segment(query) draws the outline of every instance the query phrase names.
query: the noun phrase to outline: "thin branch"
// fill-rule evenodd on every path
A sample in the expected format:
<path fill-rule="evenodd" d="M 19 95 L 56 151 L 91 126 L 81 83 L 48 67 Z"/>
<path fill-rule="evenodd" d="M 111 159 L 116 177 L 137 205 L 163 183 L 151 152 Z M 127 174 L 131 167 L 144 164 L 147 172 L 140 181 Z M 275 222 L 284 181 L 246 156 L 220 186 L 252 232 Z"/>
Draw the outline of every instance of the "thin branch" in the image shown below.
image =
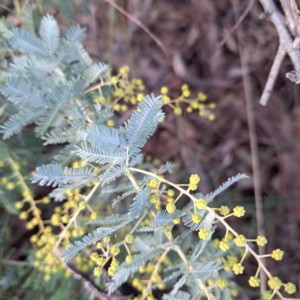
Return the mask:
<path fill-rule="evenodd" d="M 260 0 L 261 4 L 263 7 L 266 13 L 270 15 L 270 19 L 276 28 L 279 36 L 280 42 L 285 48 L 294 66 L 295 70 L 291 71 L 286 74 L 286 77 L 297 84 L 300 83 L 300 48 L 296 49 L 292 46 L 293 38 L 285 24 L 286 22 L 284 17 L 279 11 L 276 6 L 273 0 Z"/>
<path fill-rule="evenodd" d="M 166 56 L 169 61 L 169 55 L 164 45 L 160 39 L 156 36 L 143 24 L 136 18 L 131 14 L 126 11 L 112 0 L 104 0 L 116 9 L 123 14 L 129 19 L 133 22 L 135 23 L 149 35 L 157 44 L 162 50 Z"/>
<path fill-rule="evenodd" d="M 281 5 L 284 12 L 286 18 L 286 22 L 290 31 L 294 37 L 296 34 L 297 36 L 296 31 L 296 24 L 293 12 L 291 6 L 289 2 L 289 0 L 280 0 Z"/>
<path fill-rule="evenodd" d="M 280 44 L 275 58 L 272 65 L 267 81 L 260 100 L 260 104 L 264 106 L 267 105 L 270 95 L 272 91 L 280 68 L 284 58 L 285 57 L 287 52 L 286 51 L 285 47 L 281 44 Z"/>
<path fill-rule="evenodd" d="M 299 10 L 296 0 L 289 0 L 290 5 L 291 7 L 292 13 L 294 17 L 295 26 L 296 34 L 294 35 L 299 36 L 300 34 L 300 25 Z"/>
<path fill-rule="evenodd" d="M 242 31 L 237 29 L 237 35 L 239 54 L 240 54 L 241 66 L 243 70 L 243 81 L 246 105 L 247 119 L 249 130 L 250 147 L 251 155 L 251 160 L 253 172 L 254 189 L 255 199 L 256 216 L 257 226 L 258 235 L 264 236 L 263 219 L 263 210 L 261 192 L 261 183 L 259 162 L 258 155 L 258 150 L 255 119 L 252 95 L 251 83 L 249 73 L 247 72 L 248 66 L 248 56 L 247 49 L 244 50 L 241 45 L 242 35 Z M 267 277 L 265 273 L 261 271 L 260 274 L 260 279 L 261 283 L 260 287 L 261 295 L 266 291 L 267 287 L 266 285 Z M 234 11 L 235 16 L 237 16 L 237 0 L 232 0 Z M 266 250 L 262 247 L 259 247 L 259 255 L 264 255 Z M 265 261 L 262 262 L 265 264 Z"/>
<path fill-rule="evenodd" d="M 218 45 L 217 44 L 216 51 L 224 45 L 232 34 L 238 27 L 242 22 L 246 16 L 247 16 L 253 5 L 255 0 L 250 0 L 250 1 L 244 12 L 238 19 L 234 25 L 229 31 Z M 215 51 L 214 55 L 216 53 Z"/>

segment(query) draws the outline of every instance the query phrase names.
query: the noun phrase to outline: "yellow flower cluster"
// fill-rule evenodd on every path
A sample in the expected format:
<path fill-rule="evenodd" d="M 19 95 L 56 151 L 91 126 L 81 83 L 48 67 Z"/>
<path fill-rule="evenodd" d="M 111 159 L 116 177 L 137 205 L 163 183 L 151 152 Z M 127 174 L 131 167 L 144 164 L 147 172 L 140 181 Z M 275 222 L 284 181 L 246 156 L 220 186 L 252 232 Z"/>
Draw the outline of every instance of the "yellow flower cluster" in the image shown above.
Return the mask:
<path fill-rule="evenodd" d="M 127 234 L 125 237 L 125 242 L 128 244 L 132 244 L 133 240 L 134 240 L 134 236 L 131 234 Z"/>
<path fill-rule="evenodd" d="M 236 217 L 240 217 L 244 216 L 245 212 L 245 210 L 243 206 L 236 206 L 233 210 L 233 215 Z"/>
<path fill-rule="evenodd" d="M 111 276 L 115 275 L 116 274 L 119 267 L 119 261 L 114 258 L 113 259 L 109 268 L 108 269 L 108 275 Z"/>
<path fill-rule="evenodd" d="M 268 281 L 268 285 L 271 289 L 275 290 L 279 290 L 280 289 L 282 285 L 282 281 L 277 277 L 271 277 Z"/>
<path fill-rule="evenodd" d="M 220 288 L 224 288 L 228 286 L 229 284 L 228 280 L 227 280 L 223 278 L 219 278 L 217 282 L 217 284 Z"/>
<path fill-rule="evenodd" d="M 158 188 L 160 183 L 158 179 L 154 178 L 152 178 L 148 184 L 149 187 L 153 189 L 157 189 Z"/>
<path fill-rule="evenodd" d="M 211 121 L 215 120 L 215 116 L 212 112 L 216 107 L 215 103 L 206 104 L 207 97 L 203 92 L 198 93 L 197 97 L 191 97 L 191 92 L 188 85 L 184 84 L 181 88 L 181 95 L 175 99 L 171 99 L 169 95 L 168 96 L 169 91 L 166 86 L 161 87 L 160 93 L 161 92 L 164 103 L 172 108 L 175 115 L 182 115 L 183 110 L 180 106 L 183 104 L 187 104 L 186 110 L 189 114 L 195 110 L 198 110 L 199 115 L 202 117 L 207 117 Z"/>
<path fill-rule="evenodd" d="M 238 235 L 234 240 L 235 244 L 239 247 L 244 247 L 246 245 L 247 241 L 247 240 L 244 235 Z"/>
<path fill-rule="evenodd" d="M 219 244 L 219 248 L 223 251 L 225 252 L 226 251 L 229 249 L 229 243 L 224 241 L 220 241 Z"/>
<path fill-rule="evenodd" d="M 177 225 L 180 223 L 180 219 L 181 218 L 177 217 L 173 219 L 173 222 L 176 226 Z"/>
<path fill-rule="evenodd" d="M 236 264 L 232 267 L 233 272 L 237 275 L 242 274 L 243 274 L 244 268 L 241 263 L 238 263 Z"/>
<path fill-rule="evenodd" d="M 193 174 L 190 176 L 189 183 L 189 189 L 193 191 L 195 191 L 197 188 L 199 181 L 200 183 L 200 178 L 197 174 Z"/>
<path fill-rule="evenodd" d="M 230 208 L 229 210 L 228 206 L 221 206 L 220 209 L 220 214 L 224 216 L 228 215 L 230 212 Z"/>
<path fill-rule="evenodd" d="M 282 260 L 284 253 L 285 252 L 280 249 L 275 249 L 277 250 L 273 250 L 272 253 L 271 257 L 275 260 L 280 261 L 278 260 Z"/>
<path fill-rule="evenodd" d="M 267 244 L 267 240 L 266 237 L 262 236 L 257 236 L 256 242 L 258 246 L 265 246 Z"/>
<path fill-rule="evenodd" d="M 134 257 L 131 255 L 127 255 L 125 259 L 125 260 L 128 264 L 132 264 L 134 261 Z"/>
<path fill-rule="evenodd" d="M 202 217 L 198 214 L 194 214 L 193 213 L 192 218 L 193 223 L 198 224 L 202 221 Z"/>
<path fill-rule="evenodd" d="M 166 208 L 167 212 L 171 214 L 172 213 L 174 213 L 176 209 L 176 205 L 173 203 L 168 203 L 166 206 Z"/>
<path fill-rule="evenodd" d="M 256 277 L 252 276 L 251 276 L 248 282 L 250 283 L 248 284 L 252 287 L 259 287 L 260 285 L 260 279 Z"/>
<path fill-rule="evenodd" d="M 208 230 L 204 228 L 203 228 L 199 230 L 198 235 L 201 240 L 205 240 L 208 239 L 209 235 L 210 234 Z"/>
<path fill-rule="evenodd" d="M 196 208 L 200 210 L 205 209 L 206 209 L 207 205 L 207 202 L 202 198 L 198 199 L 197 198 L 196 204 Z"/>

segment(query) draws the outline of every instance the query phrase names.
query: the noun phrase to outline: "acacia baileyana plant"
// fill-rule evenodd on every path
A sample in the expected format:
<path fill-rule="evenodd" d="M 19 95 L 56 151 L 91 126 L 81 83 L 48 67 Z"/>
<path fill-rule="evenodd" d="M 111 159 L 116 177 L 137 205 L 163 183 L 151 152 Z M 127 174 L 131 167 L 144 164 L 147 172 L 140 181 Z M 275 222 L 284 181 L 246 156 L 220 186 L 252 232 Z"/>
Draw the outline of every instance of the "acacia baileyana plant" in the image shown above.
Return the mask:
<path fill-rule="evenodd" d="M 111 296 L 124 282 L 129 282 L 140 294 L 133 299 L 155 299 L 152 292 L 157 289 L 163 291 L 163 299 L 227 299 L 237 295 L 238 291 L 230 278 L 231 274 L 243 274 L 244 268 L 243 263 L 247 254 L 253 255 L 257 262 L 257 271 L 249 279 L 249 286 L 260 287 L 259 271 L 266 273 L 270 290 L 263 295 L 263 299 L 271 299 L 275 294 L 283 300 L 282 290 L 289 294 L 295 293 L 295 284 L 283 282 L 272 275 L 262 263 L 262 259 L 255 251 L 255 246 L 264 247 L 268 240 L 263 236 L 247 238 L 227 224 L 227 218 L 242 218 L 246 212 L 242 205 L 231 208 L 227 206 L 215 207 L 213 199 L 233 184 L 247 176 L 240 174 L 231 178 L 216 190 L 206 195 L 197 192 L 200 180 L 198 174 L 192 174 L 188 182 L 180 183 L 171 182 L 163 175 L 174 171 L 170 161 L 158 168 L 145 162 L 142 149 L 149 138 L 164 119 L 163 105 L 170 105 L 178 116 L 183 112 L 181 103 L 188 102 L 187 113 L 197 109 L 200 115 L 214 120 L 215 103 L 205 104 L 206 96 L 200 92 L 197 98 L 190 98 L 190 92 L 187 85 L 182 86 L 182 95 L 175 99 L 170 99 L 166 86 L 161 89 L 162 96 L 144 95 L 144 85 L 140 79 L 129 79 L 129 67 L 122 67 L 117 75 L 112 76 L 108 65 L 102 63 L 94 64 L 81 43 L 84 37 L 84 30 L 78 26 L 70 27 L 62 37 L 57 24 L 52 16 L 47 15 L 41 21 L 38 36 L 33 27 L 26 30 L 7 26 L 7 32 L 1 39 L 14 58 L 4 75 L 6 83 L 0 87 L 0 91 L 11 103 L 10 109 L 5 109 L 7 120 L 1 128 L 4 139 L 21 132 L 24 126 L 34 123 L 37 136 L 42 138 L 45 146 L 51 144 L 62 144 L 60 152 L 54 155 L 52 163 L 39 166 L 31 177 L 31 182 L 54 188 L 48 196 L 38 199 L 20 171 L 20 165 L 9 154 L 1 161 L 2 167 L 11 168 L 14 177 L 2 177 L 1 183 L 8 191 L 17 188 L 21 191 L 22 199 L 15 203 L 20 219 L 26 220 L 28 229 L 36 229 L 30 240 L 35 250 L 35 268 L 43 272 L 45 282 L 49 281 L 58 272 L 65 272 L 66 277 L 70 275 L 66 262 L 72 260 L 80 271 L 92 275 L 102 288 Z M 40 205 L 50 204 L 51 199 L 58 202 L 50 219 L 43 219 Z M 128 120 L 119 125 L 118 112 L 127 110 L 129 105 L 138 105 Z M 218 222 L 226 228 L 226 234 L 221 240 L 212 239 Z M 267 256 L 280 261 L 284 253 L 279 248 Z"/>

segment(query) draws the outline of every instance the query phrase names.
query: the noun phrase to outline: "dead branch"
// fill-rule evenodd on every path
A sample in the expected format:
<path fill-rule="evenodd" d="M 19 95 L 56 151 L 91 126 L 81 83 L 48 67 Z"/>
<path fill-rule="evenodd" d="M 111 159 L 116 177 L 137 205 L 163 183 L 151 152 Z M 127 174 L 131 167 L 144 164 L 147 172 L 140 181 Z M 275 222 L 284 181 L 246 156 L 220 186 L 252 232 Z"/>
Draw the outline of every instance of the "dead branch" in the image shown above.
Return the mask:
<path fill-rule="evenodd" d="M 269 75 L 263 92 L 260 100 L 260 104 L 264 106 L 267 105 L 268 100 L 272 91 L 281 65 L 283 60 L 286 55 L 286 51 L 285 47 L 281 44 L 280 44 L 275 58 Z"/>
<path fill-rule="evenodd" d="M 294 69 L 286 74 L 286 77 L 297 84 L 300 84 L 300 53 L 299 25 L 299 13 L 297 5 L 294 0 L 280 0 L 282 6 L 285 13 L 285 17 L 280 13 L 273 0 L 260 0 L 266 14 L 269 15 L 269 19 L 274 25 L 278 33 L 280 45 L 269 75 L 266 86 L 260 101 L 261 105 L 266 105 L 279 70 L 281 64 L 286 53 L 288 54 L 293 63 Z"/>

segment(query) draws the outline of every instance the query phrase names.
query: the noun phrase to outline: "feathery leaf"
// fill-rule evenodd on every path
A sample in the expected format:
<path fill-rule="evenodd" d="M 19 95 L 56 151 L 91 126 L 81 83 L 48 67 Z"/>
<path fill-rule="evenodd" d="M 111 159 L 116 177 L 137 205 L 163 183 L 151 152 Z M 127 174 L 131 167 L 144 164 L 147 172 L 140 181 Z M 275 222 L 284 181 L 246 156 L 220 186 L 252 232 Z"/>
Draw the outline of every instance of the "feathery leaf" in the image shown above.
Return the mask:
<path fill-rule="evenodd" d="M 39 33 L 41 37 L 44 47 L 48 52 L 51 56 L 55 53 L 59 46 L 60 39 L 59 38 L 60 36 L 58 24 L 54 18 L 48 14 L 42 19 L 41 23 Z"/>
<path fill-rule="evenodd" d="M 48 165 L 43 165 L 37 168 L 36 173 L 31 179 L 32 182 L 35 183 L 39 182 L 39 186 L 40 185 L 54 186 L 53 187 L 65 185 L 71 183 L 76 183 L 90 179 L 93 173 L 93 169 L 89 167 L 84 167 L 76 169 L 71 169 L 67 167 L 63 167 L 58 164 L 50 164 Z"/>

